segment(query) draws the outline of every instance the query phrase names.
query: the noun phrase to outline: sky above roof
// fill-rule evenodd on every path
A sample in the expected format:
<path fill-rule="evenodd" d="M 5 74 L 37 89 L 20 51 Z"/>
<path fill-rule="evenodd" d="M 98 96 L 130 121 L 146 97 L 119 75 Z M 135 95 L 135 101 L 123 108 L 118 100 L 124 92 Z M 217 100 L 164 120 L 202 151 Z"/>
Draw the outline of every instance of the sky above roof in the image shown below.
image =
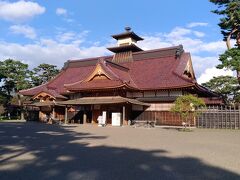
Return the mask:
<path fill-rule="evenodd" d="M 187 52 L 191 52 L 194 69 L 199 83 L 205 82 L 214 76 L 225 75 L 233 75 L 232 71 L 227 71 L 216 69 L 215 66 L 219 64 L 218 55 L 226 50 L 226 46 L 222 39 L 219 28 L 217 25 L 220 17 L 210 12 L 217 7 L 207 0 L 196 1 L 192 0 L 171 0 L 167 1 L 151 0 L 132 1 L 126 0 L 117 1 L 103 0 L 89 0 L 85 1 L 81 0 L 58 0 L 12 1 L 0 0 L 0 61 L 11 58 L 27 63 L 33 68 L 41 63 L 47 63 L 54 64 L 61 68 L 67 59 L 78 59 L 106 55 L 112 54 L 105 48 L 115 45 L 116 41 L 110 35 L 123 32 L 125 26 L 130 26 L 134 32 L 146 40 L 139 42 L 139 46 L 145 50 L 171 46 L 182 44 Z"/>

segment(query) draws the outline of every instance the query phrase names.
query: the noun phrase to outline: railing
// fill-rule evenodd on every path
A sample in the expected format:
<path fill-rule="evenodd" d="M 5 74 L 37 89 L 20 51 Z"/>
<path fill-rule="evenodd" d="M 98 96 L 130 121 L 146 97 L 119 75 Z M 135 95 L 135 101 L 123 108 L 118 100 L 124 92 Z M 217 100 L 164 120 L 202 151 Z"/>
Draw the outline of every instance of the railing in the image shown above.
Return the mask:
<path fill-rule="evenodd" d="M 225 106 L 209 106 L 206 108 L 196 110 L 199 112 L 197 117 L 196 118 L 191 120 L 191 126 L 195 126 L 199 128 L 206 128 L 227 129 L 240 129 L 240 108 Z M 140 123 L 149 122 L 154 122 L 156 126 L 157 125 L 181 126 L 183 121 L 180 115 L 179 114 L 167 111 L 137 111 L 133 112 L 133 120 Z"/>
<path fill-rule="evenodd" d="M 198 110 L 200 114 L 198 118 L 197 116 L 196 122 L 196 126 L 199 128 L 208 128 L 227 129 L 240 129 L 240 108 L 225 106 L 210 106 L 206 108 L 208 109 L 200 109 Z"/>

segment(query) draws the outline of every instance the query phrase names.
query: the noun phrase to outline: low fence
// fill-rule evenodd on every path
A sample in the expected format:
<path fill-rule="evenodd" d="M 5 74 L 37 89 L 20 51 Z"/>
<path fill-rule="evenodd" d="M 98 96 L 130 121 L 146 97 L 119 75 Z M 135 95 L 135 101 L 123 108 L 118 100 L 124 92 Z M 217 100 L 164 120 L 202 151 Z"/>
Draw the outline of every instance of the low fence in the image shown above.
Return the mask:
<path fill-rule="evenodd" d="M 198 110 L 200 114 L 198 118 L 197 116 L 196 122 L 196 126 L 199 128 L 209 128 L 228 129 L 240 129 L 240 108 L 224 106 L 210 106 L 206 108 L 208 109 L 200 109 Z"/>
<path fill-rule="evenodd" d="M 195 126 L 199 128 L 207 128 L 228 129 L 240 129 L 240 108 L 225 106 L 208 106 L 207 108 L 203 109 L 198 109 L 199 115 L 195 120 L 191 120 L 191 126 Z M 167 111 L 135 111 L 134 110 L 132 119 L 139 122 L 144 121 L 148 121 L 155 122 L 156 126 L 157 125 L 181 126 L 183 121 L 182 120 L 181 116 L 179 114 Z"/>

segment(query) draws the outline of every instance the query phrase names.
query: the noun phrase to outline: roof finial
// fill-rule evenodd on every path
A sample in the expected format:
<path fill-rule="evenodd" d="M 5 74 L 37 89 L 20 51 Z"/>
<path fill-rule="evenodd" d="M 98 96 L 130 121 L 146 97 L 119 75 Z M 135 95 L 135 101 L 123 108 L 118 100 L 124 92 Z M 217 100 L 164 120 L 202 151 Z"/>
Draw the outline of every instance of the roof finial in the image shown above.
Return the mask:
<path fill-rule="evenodd" d="M 131 27 L 127 26 L 126 28 L 125 26 L 125 30 L 128 32 L 131 31 Z"/>

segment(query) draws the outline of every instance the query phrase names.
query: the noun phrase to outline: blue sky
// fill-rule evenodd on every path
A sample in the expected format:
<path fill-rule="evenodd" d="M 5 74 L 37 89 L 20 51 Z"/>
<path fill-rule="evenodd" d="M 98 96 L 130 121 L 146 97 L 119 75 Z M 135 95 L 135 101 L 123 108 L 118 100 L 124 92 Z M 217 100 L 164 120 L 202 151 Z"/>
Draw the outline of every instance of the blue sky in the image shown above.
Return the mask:
<path fill-rule="evenodd" d="M 138 45 L 144 49 L 151 49 L 183 44 L 184 48 L 192 54 L 192 59 L 196 75 L 200 83 L 208 80 L 213 76 L 225 74 L 233 75 L 231 71 L 218 70 L 214 67 L 218 64 L 218 55 L 226 49 L 218 26 L 217 25 L 220 17 L 210 12 L 215 6 L 207 0 L 196 1 L 192 0 L 171 0 L 167 1 L 155 0 L 135 0 L 131 1 L 123 0 L 119 1 L 101 0 L 58 0 L 12 1 L 0 0 L 0 60 L 11 58 L 17 59 L 29 64 L 31 68 L 41 63 L 48 63 L 55 64 L 62 68 L 65 61 L 69 59 L 78 59 L 111 54 L 105 48 L 114 45 L 116 42 L 109 36 L 123 31 L 125 26 L 130 26 L 138 34 L 146 39 Z"/>

